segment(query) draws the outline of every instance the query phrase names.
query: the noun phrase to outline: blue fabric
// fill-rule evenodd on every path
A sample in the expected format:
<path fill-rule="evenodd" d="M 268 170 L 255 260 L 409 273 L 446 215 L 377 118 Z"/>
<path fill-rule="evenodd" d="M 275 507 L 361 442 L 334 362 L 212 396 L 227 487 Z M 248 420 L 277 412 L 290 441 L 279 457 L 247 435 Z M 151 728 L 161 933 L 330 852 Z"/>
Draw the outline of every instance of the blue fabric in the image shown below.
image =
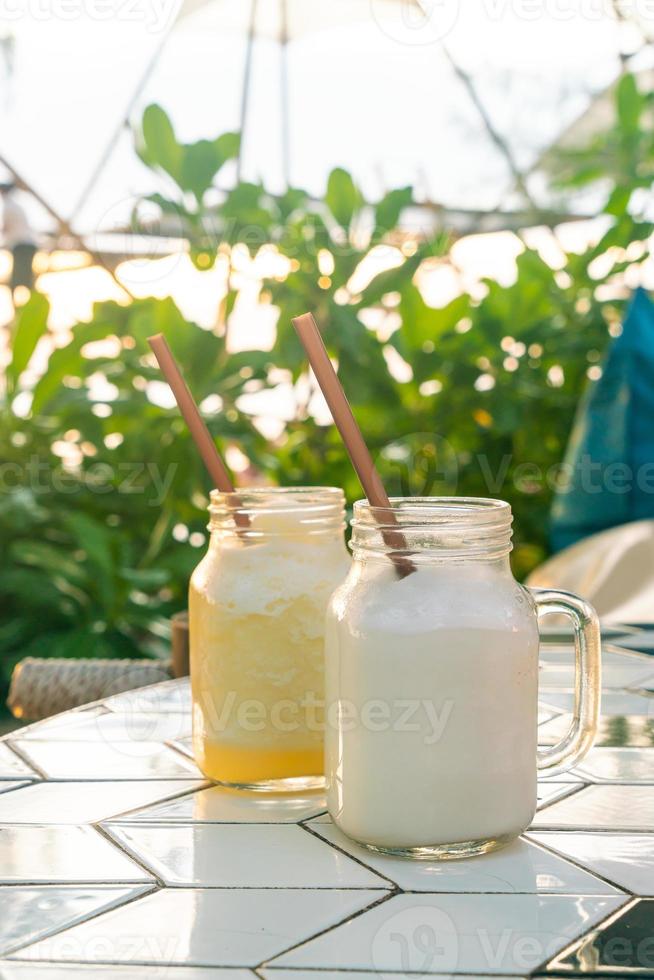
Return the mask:
<path fill-rule="evenodd" d="M 612 343 L 603 367 L 602 377 L 589 387 L 580 405 L 568 446 L 564 463 L 564 484 L 556 495 L 552 506 L 550 536 L 552 548 L 556 551 L 598 531 L 634 520 L 654 517 L 654 306 L 644 290 L 640 289 L 635 292 L 624 321 L 622 334 Z"/>

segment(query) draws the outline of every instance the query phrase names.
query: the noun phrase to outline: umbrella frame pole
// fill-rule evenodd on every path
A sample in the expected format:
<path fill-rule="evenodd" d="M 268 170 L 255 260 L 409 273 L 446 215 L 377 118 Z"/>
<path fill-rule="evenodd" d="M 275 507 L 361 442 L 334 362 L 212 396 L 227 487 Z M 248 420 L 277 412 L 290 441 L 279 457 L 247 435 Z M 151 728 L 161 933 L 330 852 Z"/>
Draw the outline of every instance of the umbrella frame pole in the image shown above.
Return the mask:
<path fill-rule="evenodd" d="M 290 186 L 290 124 L 289 91 L 288 50 L 289 37 L 288 16 L 288 0 L 279 0 L 280 33 L 279 37 L 280 53 L 280 93 L 281 129 L 280 133 L 281 147 L 282 173 L 286 189 Z"/>
<path fill-rule="evenodd" d="M 250 9 L 250 17 L 246 47 L 241 98 L 240 119 L 240 142 L 237 160 L 237 181 L 241 182 L 245 140 L 250 97 L 253 55 L 256 27 L 258 0 L 251 0 Z"/>

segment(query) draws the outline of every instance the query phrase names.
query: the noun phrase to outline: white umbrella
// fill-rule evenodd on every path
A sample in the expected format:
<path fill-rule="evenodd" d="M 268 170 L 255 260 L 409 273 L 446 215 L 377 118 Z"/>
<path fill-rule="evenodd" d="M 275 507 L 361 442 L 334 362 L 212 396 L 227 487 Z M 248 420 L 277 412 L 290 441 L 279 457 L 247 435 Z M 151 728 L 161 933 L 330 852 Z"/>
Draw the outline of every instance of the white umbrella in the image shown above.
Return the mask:
<path fill-rule="evenodd" d="M 156 178 L 135 158 L 129 126 L 148 102 L 157 101 L 170 112 L 181 138 L 191 140 L 239 127 L 246 114 L 242 176 L 263 179 L 274 189 L 283 186 L 284 177 L 316 194 L 323 190 L 326 173 L 337 163 L 348 167 L 372 198 L 388 186 L 417 182 L 424 197 L 470 212 L 494 211 L 514 204 L 515 171 L 525 171 L 618 74 L 623 41 L 612 17 L 557 19 L 557 5 L 541 5 L 538 22 L 520 15 L 519 4 L 453 4 L 448 0 L 434 0 L 421 21 L 411 0 L 188 0 L 176 11 L 165 4 L 129 5 L 142 19 L 120 17 L 125 0 L 114 0 L 114 18 L 99 20 L 90 0 L 74 21 L 17 20 L 11 27 L 15 63 L 0 106 L 0 151 L 62 217 L 84 232 L 98 228 L 108 211 L 129 213 L 133 196 L 155 190 Z M 46 224 L 36 208 L 33 220 Z"/>

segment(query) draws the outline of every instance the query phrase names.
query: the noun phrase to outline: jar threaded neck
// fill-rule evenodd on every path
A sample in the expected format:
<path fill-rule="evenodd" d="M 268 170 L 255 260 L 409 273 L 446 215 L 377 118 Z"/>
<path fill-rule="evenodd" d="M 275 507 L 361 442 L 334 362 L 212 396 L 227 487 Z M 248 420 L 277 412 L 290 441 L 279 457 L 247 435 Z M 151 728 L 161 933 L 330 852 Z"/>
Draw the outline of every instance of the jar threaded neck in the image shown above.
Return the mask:
<path fill-rule="evenodd" d="M 391 498 L 391 508 L 375 508 L 366 500 L 357 501 L 354 506 L 350 547 L 355 558 L 387 559 L 399 556 L 410 556 L 412 563 L 442 562 L 448 560 L 462 561 L 497 560 L 508 555 L 511 549 L 512 523 L 511 507 L 507 502 L 490 498 L 422 497 L 405 498 Z M 389 531 L 399 531 L 407 546 L 400 551 L 388 546 Z"/>
<path fill-rule="evenodd" d="M 209 508 L 210 519 L 208 527 L 209 531 L 238 535 L 247 541 L 265 537 L 341 533 L 345 526 L 345 499 L 342 489 L 333 487 L 262 487 L 245 489 L 227 493 L 216 490 L 211 491 Z"/>

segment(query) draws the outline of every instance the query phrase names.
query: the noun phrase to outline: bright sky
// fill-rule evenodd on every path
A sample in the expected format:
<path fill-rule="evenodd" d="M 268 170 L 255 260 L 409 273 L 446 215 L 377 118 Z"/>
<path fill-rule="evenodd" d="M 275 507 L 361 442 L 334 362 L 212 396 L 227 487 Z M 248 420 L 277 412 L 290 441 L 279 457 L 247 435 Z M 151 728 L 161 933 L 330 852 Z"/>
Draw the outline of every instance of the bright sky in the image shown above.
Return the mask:
<path fill-rule="evenodd" d="M 427 20 L 417 20 L 411 0 L 287 0 L 291 38 L 288 54 L 292 181 L 320 195 L 328 172 L 336 164 L 350 168 L 372 199 L 389 187 L 415 182 L 420 193 L 461 208 L 492 208 L 506 201 L 511 182 L 506 162 L 492 144 L 475 107 L 454 74 L 443 47 L 472 76 L 492 122 L 507 139 L 519 164 L 527 167 L 617 75 L 619 52 L 638 48 L 639 32 L 633 27 L 616 25 L 607 0 L 477 0 L 425 0 Z M 193 140 L 238 127 L 249 3 L 244 0 L 187 0 L 183 13 L 168 36 L 178 0 L 0 0 L 0 151 L 65 218 L 73 216 L 77 228 L 92 236 L 125 220 L 136 196 L 156 188 L 156 178 L 135 158 L 130 131 L 120 127 L 127 115 L 134 122 L 148 102 L 158 101 L 169 111 L 182 139 Z M 272 38 L 278 28 L 279 0 L 259 0 L 259 39 L 255 46 L 243 176 L 264 179 L 273 190 L 281 184 L 279 46 Z M 119 271 L 135 294 L 173 295 L 186 315 L 210 327 L 224 289 L 224 269 L 199 274 L 180 251 L 153 262 L 126 262 Z M 89 316 L 93 301 L 121 295 L 106 271 L 92 268 L 43 274 L 38 283 L 53 303 L 52 327 L 60 331 Z M 456 262 L 469 289 L 485 274 L 510 283 L 521 245 L 511 233 L 469 237 L 456 245 Z M 258 269 L 246 263 L 242 271 L 244 296 L 237 313 L 239 346 L 269 345 L 274 335 L 274 310 L 256 307 L 259 283 Z M 451 269 L 441 265 L 425 274 L 421 285 L 430 304 L 441 305 L 454 296 L 461 283 Z M 22 198 L 36 227 L 47 230 L 50 220 L 27 197 Z M 546 232 L 538 245 L 555 265 L 556 245 Z M 115 132 L 121 133 L 104 169 L 93 176 Z M 6 291 L 0 289 L 0 323 L 10 316 Z M 589 238 L 595 230 L 570 224 L 570 234 Z M 147 76 L 143 91 L 135 98 L 137 84 Z M 0 279 L 7 260 L 0 254 Z"/>
<path fill-rule="evenodd" d="M 474 0 L 424 0 L 429 19 L 417 22 L 413 0 L 287 0 L 292 41 L 288 50 L 292 181 L 318 194 L 330 169 L 338 164 L 351 168 L 373 197 L 387 187 L 416 181 L 432 198 L 465 207 L 493 207 L 502 200 L 510 183 L 506 163 L 490 141 L 474 106 L 450 67 L 442 45 L 472 75 L 495 126 L 507 137 L 519 162 L 529 164 L 617 74 L 619 50 L 638 45 L 634 28 L 619 28 L 608 12 L 608 0 Z M 185 12 L 165 39 L 179 0 L 0 0 L 0 37 L 5 37 L 0 65 L 0 150 L 66 218 L 74 214 L 78 227 L 89 233 L 129 209 L 133 196 L 153 188 L 153 178 L 134 156 L 129 133 L 124 132 L 101 175 L 94 180 L 94 171 L 125 115 L 135 120 L 148 102 L 159 101 L 171 114 L 182 138 L 190 140 L 238 127 L 249 2 L 242 0 L 186 0 Z M 279 67 L 279 46 L 268 36 L 275 31 L 280 0 L 259 0 L 261 33 L 254 54 L 244 177 L 263 177 L 272 189 L 281 186 Z M 133 94 L 154 58 L 154 65 L 143 90 L 132 105 Z M 80 210 L 79 205 L 89 181 L 93 189 Z M 35 208 L 33 220 L 46 224 Z"/>

